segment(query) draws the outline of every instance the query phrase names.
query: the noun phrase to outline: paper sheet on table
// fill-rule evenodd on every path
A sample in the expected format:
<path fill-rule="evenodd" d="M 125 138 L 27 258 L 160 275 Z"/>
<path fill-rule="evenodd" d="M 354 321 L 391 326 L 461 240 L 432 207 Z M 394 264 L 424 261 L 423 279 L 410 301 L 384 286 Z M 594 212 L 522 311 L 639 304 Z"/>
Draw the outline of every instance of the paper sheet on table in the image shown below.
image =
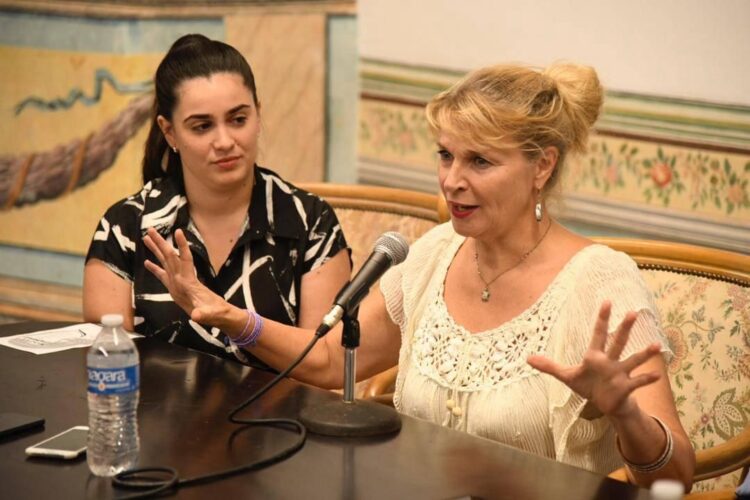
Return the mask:
<path fill-rule="evenodd" d="M 27 333 L 0 338 L 0 345 L 37 354 L 47 354 L 73 348 L 80 348 L 92 345 L 96 336 L 101 329 L 101 325 L 88 323 L 70 325 L 60 328 Z M 142 335 L 129 333 L 130 338 L 138 338 Z"/>

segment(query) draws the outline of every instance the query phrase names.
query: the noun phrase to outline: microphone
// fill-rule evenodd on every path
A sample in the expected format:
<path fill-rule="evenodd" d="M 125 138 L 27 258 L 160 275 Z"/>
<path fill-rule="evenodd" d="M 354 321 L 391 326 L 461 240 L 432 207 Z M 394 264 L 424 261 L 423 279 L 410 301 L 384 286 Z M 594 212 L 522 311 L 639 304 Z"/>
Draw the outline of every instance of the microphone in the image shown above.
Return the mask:
<path fill-rule="evenodd" d="M 345 437 L 371 436 L 398 432 L 401 428 L 401 420 L 397 412 L 391 407 L 370 401 L 355 400 L 354 393 L 356 370 L 356 351 L 360 338 L 359 325 L 355 312 L 371 287 L 390 267 L 404 261 L 408 253 L 408 245 L 404 237 L 395 232 L 387 232 L 379 237 L 369 257 L 353 279 L 342 288 L 334 300 L 333 306 L 323 319 L 315 334 L 316 340 L 322 337 L 339 321 L 343 321 L 344 326 L 342 334 L 341 344 L 344 348 L 344 389 L 343 398 L 303 408 L 300 413 L 300 419 L 309 431 L 322 435 Z"/>
<path fill-rule="evenodd" d="M 320 325 L 316 331 L 316 336 L 321 337 L 340 321 L 345 313 L 350 313 L 356 309 L 367 294 L 370 288 L 391 266 L 399 264 L 405 260 L 409 250 L 408 244 L 403 236 L 396 232 L 386 232 L 378 238 L 370 255 L 355 277 L 342 288 L 334 300 L 334 304 L 328 313 L 324 316 Z"/>

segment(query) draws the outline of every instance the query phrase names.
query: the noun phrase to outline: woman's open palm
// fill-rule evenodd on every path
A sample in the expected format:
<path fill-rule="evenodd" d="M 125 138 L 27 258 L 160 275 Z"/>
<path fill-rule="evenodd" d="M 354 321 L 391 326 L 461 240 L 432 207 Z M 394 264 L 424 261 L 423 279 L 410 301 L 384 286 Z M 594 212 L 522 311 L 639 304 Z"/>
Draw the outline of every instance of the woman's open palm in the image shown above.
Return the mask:
<path fill-rule="evenodd" d="M 145 261 L 145 267 L 156 276 L 167 289 L 175 302 L 190 315 L 193 321 L 210 324 L 227 309 L 227 303 L 219 296 L 202 284 L 197 278 L 194 264 L 187 240 L 182 230 L 175 231 L 175 240 L 177 244 L 177 250 L 169 243 L 153 228 L 149 228 L 147 234 L 144 238 L 144 242 L 160 262 L 160 266 L 148 260 Z"/>
<path fill-rule="evenodd" d="M 658 344 L 653 344 L 623 360 L 620 357 L 628 341 L 630 331 L 637 317 L 637 313 L 629 312 L 615 331 L 610 347 L 606 348 L 608 327 L 611 311 L 611 302 L 605 301 L 601 306 L 590 344 L 580 364 L 572 366 L 564 366 L 553 361 L 546 357 L 538 355 L 530 356 L 527 361 L 531 366 L 558 379 L 579 395 L 584 398 L 604 415 L 613 416 L 624 414 L 635 404 L 630 396 L 637 388 L 653 383 L 660 377 L 656 373 L 645 373 L 631 376 L 631 372 L 661 350 Z"/>

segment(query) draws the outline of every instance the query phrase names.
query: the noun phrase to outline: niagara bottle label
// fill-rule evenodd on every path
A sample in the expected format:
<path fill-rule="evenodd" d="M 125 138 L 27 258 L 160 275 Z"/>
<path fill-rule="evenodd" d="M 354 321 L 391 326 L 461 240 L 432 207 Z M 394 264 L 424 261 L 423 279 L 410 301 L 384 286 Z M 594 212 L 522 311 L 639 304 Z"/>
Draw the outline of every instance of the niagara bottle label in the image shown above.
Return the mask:
<path fill-rule="evenodd" d="M 135 391 L 139 389 L 139 376 L 137 364 L 132 366 L 116 368 L 88 368 L 88 392 L 96 394 L 107 395 L 126 393 Z"/>

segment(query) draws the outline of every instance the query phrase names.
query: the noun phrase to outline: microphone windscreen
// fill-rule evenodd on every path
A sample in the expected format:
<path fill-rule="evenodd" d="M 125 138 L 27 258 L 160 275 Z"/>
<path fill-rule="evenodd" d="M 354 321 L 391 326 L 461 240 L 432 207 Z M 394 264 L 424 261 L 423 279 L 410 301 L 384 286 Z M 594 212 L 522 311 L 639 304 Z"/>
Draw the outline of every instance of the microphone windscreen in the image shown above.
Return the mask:
<path fill-rule="evenodd" d="M 374 246 L 373 252 L 380 252 L 386 255 L 391 261 L 392 265 L 397 265 L 404 261 L 409 251 L 409 245 L 405 238 L 398 232 L 386 232 L 379 237 Z"/>

